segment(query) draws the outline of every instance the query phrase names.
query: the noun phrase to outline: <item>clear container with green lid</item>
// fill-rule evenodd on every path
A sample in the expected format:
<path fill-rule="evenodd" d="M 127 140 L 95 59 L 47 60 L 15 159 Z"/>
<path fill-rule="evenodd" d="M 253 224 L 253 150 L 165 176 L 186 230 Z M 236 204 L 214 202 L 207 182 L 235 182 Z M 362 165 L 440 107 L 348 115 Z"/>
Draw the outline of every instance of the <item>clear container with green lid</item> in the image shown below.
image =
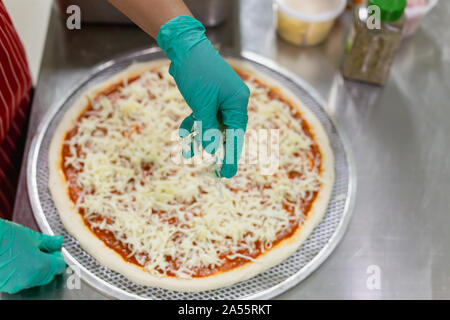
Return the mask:
<path fill-rule="evenodd" d="M 343 76 L 346 78 L 380 85 L 384 85 L 388 80 L 391 67 L 401 42 L 404 23 L 405 21 L 404 12 L 406 5 L 406 0 L 368 0 L 366 4 L 357 6 L 354 11 L 354 19 L 353 26 L 347 41 L 346 50 L 346 57 L 342 69 Z"/>

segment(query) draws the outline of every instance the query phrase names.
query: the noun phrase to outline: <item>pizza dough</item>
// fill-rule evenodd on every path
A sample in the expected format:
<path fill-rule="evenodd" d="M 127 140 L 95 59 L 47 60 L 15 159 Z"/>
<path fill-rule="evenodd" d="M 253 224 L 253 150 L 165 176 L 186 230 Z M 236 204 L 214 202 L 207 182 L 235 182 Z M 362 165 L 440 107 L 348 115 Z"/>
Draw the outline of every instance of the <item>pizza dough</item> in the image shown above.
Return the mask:
<path fill-rule="evenodd" d="M 250 88 L 248 136 L 262 128 L 279 130 L 279 151 L 278 168 L 269 175 L 264 175 L 247 151 L 251 143 L 246 144 L 236 178 L 218 181 L 210 169 L 214 157 L 208 158 L 204 153 L 189 162 L 177 158 L 180 152 L 177 135 L 179 124 L 190 112 L 168 72 L 168 59 L 134 65 L 83 95 L 65 114 L 52 139 L 49 152 L 49 188 L 63 223 L 68 232 L 77 239 L 82 247 L 102 264 L 139 284 L 180 291 L 196 291 L 216 289 L 248 279 L 281 262 L 298 249 L 324 217 L 334 182 L 334 161 L 327 135 L 317 118 L 290 92 L 241 61 L 228 60 Z"/>

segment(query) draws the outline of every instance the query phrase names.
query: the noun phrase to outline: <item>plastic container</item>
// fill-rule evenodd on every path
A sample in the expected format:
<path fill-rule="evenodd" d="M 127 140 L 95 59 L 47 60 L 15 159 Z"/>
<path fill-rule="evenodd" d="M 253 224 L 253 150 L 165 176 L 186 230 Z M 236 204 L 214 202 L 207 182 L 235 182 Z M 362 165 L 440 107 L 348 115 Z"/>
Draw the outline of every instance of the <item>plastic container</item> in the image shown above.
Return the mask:
<path fill-rule="evenodd" d="M 336 19 L 345 9 L 348 0 L 321 0 L 321 3 L 316 0 L 274 0 L 274 9 L 276 13 L 277 26 L 277 30 L 280 36 L 287 41 L 293 44 L 301 46 L 310 46 L 319 44 L 327 37 Z"/>
<path fill-rule="evenodd" d="M 420 25 L 423 17 L 438 3 L 438 0 L 429 0 L 426 6 L 411 7 L 407 7 L 405 10 L 406 22 L 403 33 L 403 39 L 412 36 L 416 31 Z"/>
<path fill-rule="evenodd" d="M 347 79 L 361 81 L 378 85 L 384 85 L 388 80 L 392 64 L 396 55 L 402 39 L 404 25 L 406 20 L 404 12 L 406 5 L 406 0 L 369 0 L 367 4 L 362 5 L 355 7 L 353 14 L 354 16 L 353 25 L 348 37 L 346 45 L 346 57 L 342 69 L 343 76 Z M 369 9 L 372 5 L 377 5 L 380 9 L 381 19 L 379 28 L 370 28 L 368 23 Z"/>

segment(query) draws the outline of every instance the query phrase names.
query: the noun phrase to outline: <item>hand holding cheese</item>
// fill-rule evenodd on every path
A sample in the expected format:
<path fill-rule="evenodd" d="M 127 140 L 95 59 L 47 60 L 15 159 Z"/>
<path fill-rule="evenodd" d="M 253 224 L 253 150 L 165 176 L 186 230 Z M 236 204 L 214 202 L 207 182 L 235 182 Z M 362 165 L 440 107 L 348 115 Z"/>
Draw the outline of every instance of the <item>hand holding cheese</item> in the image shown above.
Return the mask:
<path fill-rule="evenodd" d="M 221 177 L 231 178 L 236 174 L 238 161 L 242 151 L 244 134 L 247 124 L 247 107 L 249 96 L 249 89 L 234 71 L 215 49 L 205 35 L 205 29 L 201 23 L 192 17 L 191 13 L 182 0 L 108 0 L 115 6 L 149 34 L 156 39 L 159 45 L 165 52 L 171 61 L 170 73 L 174 78 L 178 88 L 193 112 L 180 126 L 180 136 L 184 137 L 191 132 L 195 121 L 201 121 L 202 131 L 202 145 L 207 152 L 214 153 L 217 149 L 219 140 L 217 136 L 219 128 L 217 117 L 221 118 L 227 130 L 224 160 L 220 173 Z M 193 156 L 192 147 L 187 156 Z"/>
<path fill-rule="evenodd" d="M 244 133 L 246 129 L 248 119 L 247 112 L 247 107 L 249 96 L 249 89 L 227 62 L 222 58 L 205 35 L 205 29 L 200 22 L 189 16 L 178 16 L 162 26 L 158 32 L 157 41 L 172 62 L 169 71 L 174 78 L 180 91 L 193 113 L 184 120 L 180 128 L 180 137 L 187 136 L 193 129 L 194 121 L 201 121 L 202 145 L 205 150 L 211 153 L 217 151 L 219 139 L 215 133 L 219 133 L 219 124 L 216 117 L 221 117 L 227 130 L 224 160 L 220 175 L 227 178 L 233 177 L 237 171 L 237 164 L 242 150 Z"/>

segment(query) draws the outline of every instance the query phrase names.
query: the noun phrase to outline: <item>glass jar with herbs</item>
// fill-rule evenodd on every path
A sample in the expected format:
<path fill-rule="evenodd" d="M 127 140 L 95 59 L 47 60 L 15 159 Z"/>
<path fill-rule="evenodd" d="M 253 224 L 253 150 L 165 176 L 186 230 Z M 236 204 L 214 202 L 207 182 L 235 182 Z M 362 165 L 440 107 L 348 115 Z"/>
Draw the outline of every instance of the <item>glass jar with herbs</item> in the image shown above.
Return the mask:
<path fill-rule="evenodd" d="M 392 64 L 401 42 L 403 26 L 405 21 L 404 12 L 406 5 L 406 0 L 368 0 L 366 4 L 357 6 L 354 11 L 354 19 L 353 26 L 346 44 L 346 58 L 342 68 L 343 76 L 346 78 L 375 84 L 379 85 L 383 85 L 387 82 Z"/>

